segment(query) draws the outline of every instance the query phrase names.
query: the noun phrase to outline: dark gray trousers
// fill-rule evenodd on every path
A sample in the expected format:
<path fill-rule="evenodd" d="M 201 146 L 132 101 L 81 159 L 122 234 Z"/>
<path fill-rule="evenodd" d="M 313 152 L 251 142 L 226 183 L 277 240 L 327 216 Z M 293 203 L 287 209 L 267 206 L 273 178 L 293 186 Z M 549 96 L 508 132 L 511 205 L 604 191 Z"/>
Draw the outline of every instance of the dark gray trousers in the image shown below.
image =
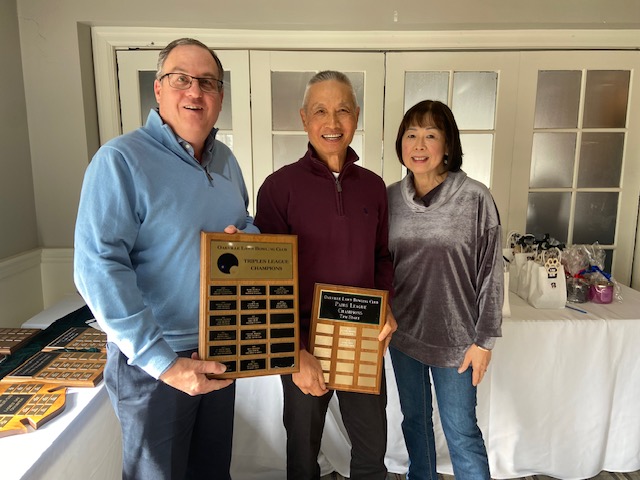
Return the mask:
<path fill-rule="evenodd" d="M 122 430 L 123 462 L 122 478 L 128 480 L 161 480 L 202 479 L 230 480 L 230 473 L 235 394 L 235 382 L 229 387 L 206 395 L 190 396 L 156 380 L 137 367 L 128 365 L 125 357 L 114 344 L 109 342 L 107 363 L 104 376 L 107 389 Z M 179 356 L 190 357 L 192 352 L 179 352 Z"/>
<path fill-rule="evenodd" d="M 383 368 L 383 375 L 380 395 L 350 392 L 337 391 L 342 419 L 352 445 L 349 479 L 354 480 L 385 480 L 387 471 L 384 462 L 387 438 L 386 403 L 386 385 Z M 294 384 L 291 375 L 282 375 L 284 395 L 284 423 L 287 434 L 287 480 L 318 480 L 320 476 L 320 468 L 317 460 L 328 407 L 333 391 L 321 397 L 306 395 Z"/>

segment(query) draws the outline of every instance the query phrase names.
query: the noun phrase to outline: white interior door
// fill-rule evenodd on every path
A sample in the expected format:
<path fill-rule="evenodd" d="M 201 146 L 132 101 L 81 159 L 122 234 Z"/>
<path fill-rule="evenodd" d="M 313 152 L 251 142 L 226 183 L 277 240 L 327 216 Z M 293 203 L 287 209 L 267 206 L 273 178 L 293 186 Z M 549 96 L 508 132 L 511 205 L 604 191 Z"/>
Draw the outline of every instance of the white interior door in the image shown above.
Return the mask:
<path fill-rule="evenodd" d="M 243 171 L 246 185 L 250 195 L 253 191 L 250 97 L 249 62 L 249 51 L 216 50 L 225 71 L 223 107 L 216 125 L 219 130 L 217 137 L 232 149 Z M 153 88 L 159 50 L 121 50 L 116 53 L 117 59 L 119 93 L 122 133 L 126 133 L 143 125 L 150 109 L 157 107 Z"/>
<path fill-rule="evenodd" d="M 514 129 L 516 113 L 517 78 L 519 57 L 517 52 L 488 53 L 484 52 L 422 52 L 396 53 L 387 53 L 386 71 L 384 153 L 384 179 L 389 184 L 400 180 L 405 172 L 396 155 L 395 144 L 398 128 L 405 112 L 421 100 L 440 100 L 452 109 L 459 128 L 464 155 L 462 169 L 470 176 L 486 184 L 491 190 L 501 215 L 503 226 L 507 221 Z"/>
<path fill-rule="evenodd" d="M 616 279 L 626 285 L 630 284 L 636 237 L 640 175 L 640 96 L 634 87 L 639 82 L 640 56 L 639 52 L 522 52 L 521 59 L 518 105 L 509 219 L 509 228 L 524 233 L 549 233 L 558 240 L 573 244 L 590 244 L 597 241 L 608 253 L 605 268 L 611 271 Z M 640 286 L 640 280 L 636 274 L 635 287 Z"/>
<path fill-rule="evenodd" d="M 253 143 L 256 156 L 254 163 L 254 185 L 260 186 L 268 175 L 283 165 L 297 161 L 307 150 L 307 136 L 303 128 L 299 113 L 307 81 L 317 72 L 323 70 L 337 70 L 346 73 L 354 85 L 361 110 L 357 130 L 351 145 L 359 155 L 361 165 L 379 174 L 382 174 L 382 155 L 381 151 L 384 89 L 384 55 L 379 53 L 321 52 L 284 52 L 250 51 L 251 73 Z"/>

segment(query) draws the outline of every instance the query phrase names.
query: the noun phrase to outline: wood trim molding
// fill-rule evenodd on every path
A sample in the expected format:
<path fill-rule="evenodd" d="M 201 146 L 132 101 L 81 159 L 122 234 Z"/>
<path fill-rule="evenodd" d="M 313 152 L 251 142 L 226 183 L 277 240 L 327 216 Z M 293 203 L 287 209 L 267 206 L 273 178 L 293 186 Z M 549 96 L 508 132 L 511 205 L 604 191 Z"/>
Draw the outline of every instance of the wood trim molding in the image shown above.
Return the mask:
<path fill-rule="evenodd" d="M 73 264 L 74 248 L 46 248 L 42 250 L 42 264 Z"/>
<path fill-rule="evenodd" d="M 297 50 L 464 50 L 583 49 L 640 49 L 640 37 L 637 30 L 478 30 L 456 31 L 293 31 L 212 29 L 145 28 L 135 27 L 93 27 L 93 41 L 103 42 L 114 48 L 161 48 L 175 38 L 191 36 L 217 48 L 259 48 Z"/>
<path fill-rule="evenodd" d="M 0 261 L 0 280 L 6 279 L 19 274 L 22 272 L 35 268 L 40 268 L 41 260 L 41 249 L 36 249 L 17 255 L 16 255 Z"/>
<path fill-rule="evenodd" d="M 556 50 L 570 49 L 589 50 L 640 50 L 640 36 L 637 30 L 547 30 L 443 31 L 286 31 L 230 29 L 193 29 L 144 27 L 108 27 L 92 27 L 92 36 L 100 138 L 101 144 L 119 134 L 121 121 L 119 110 L 112 107 L 119 104 L 115 50 L 132 48 L 147 49 L 160 49 L 175 38 L 184 37 L 194 37 L 218 49 L 264 49 L 298 51 L 302 50 L 381 51 L 405 51 Z"/>

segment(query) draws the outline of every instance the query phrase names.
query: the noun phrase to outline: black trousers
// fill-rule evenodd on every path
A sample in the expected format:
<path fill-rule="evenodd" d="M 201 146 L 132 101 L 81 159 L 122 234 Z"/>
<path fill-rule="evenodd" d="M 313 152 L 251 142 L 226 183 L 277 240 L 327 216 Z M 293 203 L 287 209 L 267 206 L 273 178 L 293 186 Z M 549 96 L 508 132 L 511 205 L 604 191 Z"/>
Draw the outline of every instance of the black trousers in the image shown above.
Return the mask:
<path fill-rule="evenodd" d="M 190 396 L 156 380 L 138 367 L 128 365 L 126 358 L 113 343 L 108 343 L 108 354 L 104 377 L 109 396 L 122 428 L 123 464 L 122 478 L 136 480 L 149 479 L 162 480 L 204 479 L 228 480 L 231 458 L 235 393 L 235 382 L 228 387 L 205 395 Z M 180 356 L 190 357 L 191 352 L 179 352 Z"/>
<path fill-rule="evenodd" d="M 349 479 L 354 480 L 385 480 L 387 471 L 384 462 L 387 438 L 386 405 L 386 386 L 383 368 L 383 375 L 380 395 L 338 391 L 337 393 L 342 419 L 352 445 Z M 306 395 L 294 384 L 291 375 L 281 375 L 284 393 L 284 425 L 287 432 L 287 480 L 318 480 L 320 476 L 320 468 L 317 460 L 328 407 L 333 391 L 321 397 Z"/>

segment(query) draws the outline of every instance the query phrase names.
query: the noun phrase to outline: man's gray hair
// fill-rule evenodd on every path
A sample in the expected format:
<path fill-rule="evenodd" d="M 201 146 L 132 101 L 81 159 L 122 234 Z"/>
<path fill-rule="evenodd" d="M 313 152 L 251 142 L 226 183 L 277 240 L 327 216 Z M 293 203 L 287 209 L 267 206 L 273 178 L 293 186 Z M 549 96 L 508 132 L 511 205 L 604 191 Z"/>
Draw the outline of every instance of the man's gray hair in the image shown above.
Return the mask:
<path fill-rule="evenodd" d="M 321 82 L 333 80 L 347 85 L 350 89 L 353 103 L 356 108 L 358 105 L 356 94 L 352 83 L 347 75 L 338 71 L 326 70 L 316 73 L 308 82 L 304 94 L 302 105 L 302 108 L 306 111 L 308 99 L 308 93 L 311 86 Z"/>
<path fill-rule="evenodd" d="M 218 68 L 218 80 L 224 80 L 224 70 L 221 62 L 214 50 L 211 49 L 198 40 L 191 38 L 181 38 L 173 41 L 160 51 L 158 58 L 157 66 L 156 79 L 159 79 L 164 74 L 163 69 L 166 59 L 171 51 L 178 46 L 187 46 L 191 45 L 203 48 L 210 52 Z"/>

